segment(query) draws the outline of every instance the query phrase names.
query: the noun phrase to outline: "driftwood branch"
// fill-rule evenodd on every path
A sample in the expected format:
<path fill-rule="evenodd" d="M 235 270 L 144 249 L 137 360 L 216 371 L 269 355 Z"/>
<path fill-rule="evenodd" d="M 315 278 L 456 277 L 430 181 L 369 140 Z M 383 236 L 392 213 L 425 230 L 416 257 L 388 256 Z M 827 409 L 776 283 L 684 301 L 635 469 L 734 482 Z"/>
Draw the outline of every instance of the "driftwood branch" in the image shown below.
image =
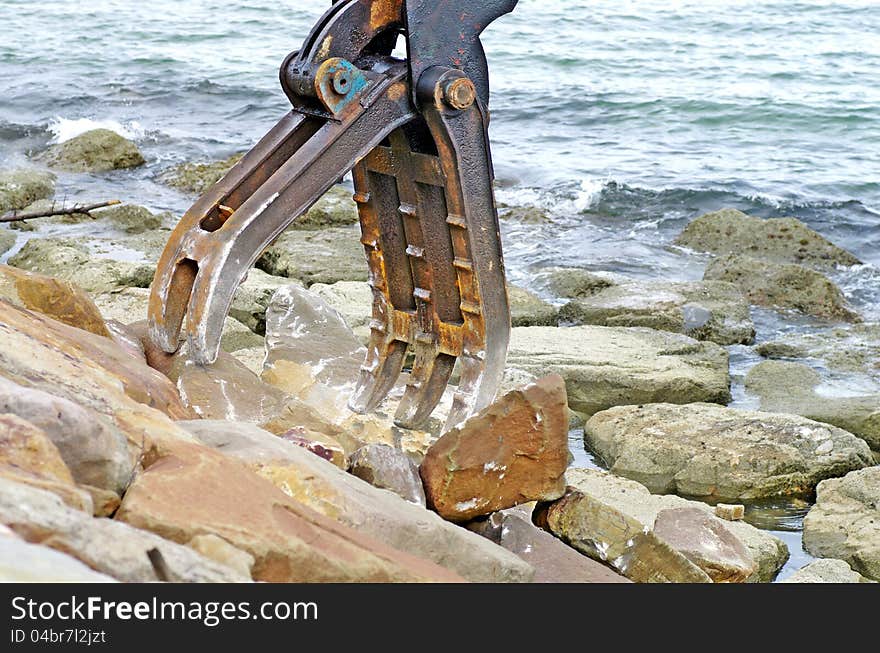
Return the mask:
<path fill-rule="evenodd" d="M 63 215 L 84 214 L 92 217 L 90 211 L 101 208 L 121 204 L 121 200 L 113 200 L 91 204 L 75 204 L 69 207 L 53 207 L 45 211 L 21 212 L 14 211 L 0 217 L 0 223 L 22 221 L 37 218 Z"/>

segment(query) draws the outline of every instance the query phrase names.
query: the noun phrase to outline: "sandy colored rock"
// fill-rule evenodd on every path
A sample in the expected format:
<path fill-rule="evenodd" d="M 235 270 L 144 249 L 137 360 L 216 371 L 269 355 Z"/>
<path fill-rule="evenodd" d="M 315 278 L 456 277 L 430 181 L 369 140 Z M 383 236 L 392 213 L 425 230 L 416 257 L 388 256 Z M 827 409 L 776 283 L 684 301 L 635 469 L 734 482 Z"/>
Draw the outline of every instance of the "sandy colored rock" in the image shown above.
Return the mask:
<path fill-rule="evenodd" d="M 152 281 L 154 270 L 153 265 L 128 261 L 119 261 L 96 256 L 83 244 L 74 240 L 61 238 L 36 238 L 28 241 L 20 251 L 9 259 L 9 265 L 50 276 L 74 283 L 89 293 L 107 292 L 123 287 L 147 288 Z"/>
<path fill-rule="evenodd" d="M 649 404 L 641 406 L 616 407 L 594 415 L 585 425 L 584 436 L 587 446 L 604 460 L 614 474 L 635 480 L 657 493 L 672 493 L 696 497 L 745 500 L 776 496 L 809 496 L 819 481 L 873 464 L 871 453 L 864 441 L 843 430 L 797 416 L 740 410 L 709 404 Z"/>
<path fill-rule="evenodd" d="M 532 571 L 522 560 L 476 535 L 443 520 L 434 513 L 404 500 L 391 492 L 375 488 L 355 476 L 346 473 L 323 459 L 251 425 L 211 421 L 182 422 L 205 444 L 225 454 L 239 459 L 290 497 L 327 517 L 400 550 L 435 562 L 474 582 L 522 582 L 531 579 Z"/>
<path fill-rule="evenodd" d="M 742 504 L 733 504 L 717 503 L 714 508 L 714 512 L 715 516 L 728 521 L 741 521 L 745 515 L 745 506 Z"/>
<path fill-rule="evenodd" d="M 721 281 L 666 282 L 632 281 L 609 286 L 571 301 L 560 309 L 559 318 L 563 323 L 626 327 L 645 327 L 685 334 L 700 340 L 706 340 L 723 345 L 748 344 L 754 341 L 755 331 L 749 312 L 749 306 L 741 292 L 732 284 Z"/>
<path fill-rule="evenodd" d="M 825 558 L 836 558 L 846 561 L 854 571 L 873 580 L 880 581 L 880 465 L 852 472 L 841 478 L 829 479 L 818 484 L 816 502 L 804 520 L 804 548 L 814 556 Z"/>
<path fill-rule="evenodd" d="M 820 393 L 818 389 L 822 382 L 821 376 L 811 368 L 803 364 L 784 361 L 764 361 L 751 368 L 745 379 L 746 390 L 759 396 L 761 409 L 766 411 L 799 415 L 839 427 L 863 439 L 874 450 L 880 451 L 880 394 L 845 396 L 828 396 Z"/>
<path fill-rule="evenodd" d="M 213 534 L 197 535 L 186 545 L 207 558 L 236 570 L 241 576 L 250 577 L 255 560 L 252 555 L 235 547 L 225 540 Z"/>
<path fill-rule="evenodd" d="M 0 215 L 15 210 L 21 210 L 38 200 L 51 197 L 54 193 L 56 176 L 50 172 L 26 168 L 0 171 Z"/>
<path fill-rule="evenodd" d="M 753 304 L 778 309 L 789 309 L 816 317 L 854 322 L 862 321 L 860 316 L 850 308 L 841 290 L 823 274 L 799 264 L 768 262 L 742 255 L 729 255 L 712 261 L 706 268 L 703 279 L 730 282 L 740 289 Z"/>
<path fill-rule="evenodd" d="M 66 324 L 103 336 L 110 335 L 101 313 L 91 298 L 80 288 L 71 282 L 5 265 L 0 265 L 0 297 L 23 308 L 41 313 Z"/>
<path fill-rule="evenodd" d="M 109 517 L 113 515 L 119 507 L 121 503 L 121 496 L 115 492 L 94 486 L 82 484 L 78 486 L 92 497 L 93 511 L 94 517 Z"/>
<path fill-rule="evenodd" d="M 730 399 L 727 351 L 714 343 L 700 342 L 683 335 L 642 328 L 618 328 L 594 326 L 580 326 L 571 328 L 523 327 L 513 329 L 507 364 L 538 376 L 556 373 L 562 376 L 567 384 L 569 408 L 589 416 L 612 406 L 657 402 L 686 403 L 703 401 L 727 404 Z"/>
<path fill-rule="evenodd" d="M 71 172 L 99 172 L 136 167 L 144 164 L 145 160 L 136 145 L 113 131 L 105 129 L 93 129 L 60 144 L 52 145 L 37 158 L 52 167 Z"/>
<path fill-rule="evenodd" d="M 220 565 L 183 546 L 111 519 L 96 519 L 87 514 L 64 505 L 59 498 L 48 492 L 0 478 L 0 523 L 4 524 L 24 540 L 46 546 L 75 558 L 94 570 L 125 582 L 153 582 L 158 579 L 146 553 L 151 549 L 158 548 L 170 571 L 175 582 L 243 582 L 249 580 L 228 567 Z"/>
<path fill-rule="evenodd" d="M 357 208 L 352 198 L 353 191 L 345 186 L 337 185 L 332 187 L 302 216 L 293 223 L 292 228 L 299 230 L 313 230 L 344 226 L 355 225 L 359 223 Z"/>
<path fill-rule="evenodd" d="M 17 237 L 15 233 L 4 228 L 0 228 L 0 257 L 14 247 L 17 241 Z"/>
<path fill-rule="evenodd" d="M 227 159 L 213 162 L 194 163 L 190 162 L 179 164 L 163 172 L 161 178 L 163 182 L 173 187 L 195 194 L 201 194 L 222 178 L 244 155 L 239 153 L 231 156 Z"/>
<path fill-rule="evenodd" d="M 352 453 L 349 472 L 377 488 L 389 490 L 406 500 L 417 505 L 426 506 L 426 499 L 418 468 L 402 451 L 385 444 L 369 444 Z"/>
<path fill-rule="evenodd" d="M 614 566 L 635 583 L 712 583 L 711 577 L 682 553 L 660 538 L 652 531 L 635 534 L 623 552 L 614 562 Z"/>
<path fill-rule="evenodd" d="M 463 521 L 534 500 L 551 500 L 561 497 L 565 490 L 564 473 L 569 461 L 568 440 L 568 412 L 565 383 L 559 375 L 549 375 L 528 386 L 508 393 L 474 416 L 445 434 L 430 447 L 420 467 L 428 505 L 446 519 L 453 521 Z"/>
<path fill-rule="evenodd" d="M 171 541 L 188 542 L 198 535 L 214 534 L 254 556 L 253 579 L 272 582 L 453 582 L 461 578 L 430 562 L 404 553 L 338 523 L 293 500 L 271 483 L 233 459 L 204 447 L 180 443 L 176 450 L 151 462 L 128 490 L 116 518 L 137 527 L 154 532 Z"/>
<path fill-rule="evenodd" d="M 787 333 L 775 340 L 763 343 L 756 347 L 756 351 L 762 356 L 773 359 L 819 359 L 830 369 L 836 371 L 860 373 L 880 378 L 880 369 L 876 363 L 880 358 L 880 323 L 868 323 L 833 328 L 817 333 Z"/>
<path fill-rule="evenodd" d="M 549 267 L 541 270 L 538 276 L 541 283 L 555 296 L 570 299 L 586 297 L 594 294 L 625 281 L 625 277 L 607 272 L 591 272 L 582 268 L 560 267 Z"/>
<path fill-rule="evenodd" d="M 304 427 L 295 427 L 277 435 L 282 440 L 289 442 L 306 450 L 333 464 L 343 470 L 347 470 L 349 466 L 346 450 L 338 440 L 326 434 L 310 430 Z"/>
<path fill-rule="evenodd" d="M 290 285 L 292 281 L 288 278 L 272 276 L 258 269 L 254 268 L 249 271 L 246 279 L 239 287 L 234 296 L 229 315 L 248 327 L 253 332 L 262 335 L 266 333 L 266 312 L 272 297 L 279 288 Z"/>
<path fill-rule="evenodd" d="M 869 583 L 874 582 L 853 571 L 847 563 L 841 560 L 831 559 L 820 559 L 806 565 L 781 582 L 786 583 L 831 583 L 835 584 L 848 583 Z"/>
<path fill-rule="evenodd" d="M 292 278 L 309 286 L 315 283 L 333 284 L 339 281 L 366 281 L 368 277 L 366 261 L 358 227 L 331 227 L 318 231 L 290 229 L 263 253 L 256 263 L 257 267 L 272 275 Z"/>
<path fill-rule="evenodd" d="M 511 316 L 511 325 L 515 327 L 542 326 L 556 326 L 558 322 L 558 310 L 551 304 L 545 301 L 533 292 L 508 283 L 507 289 Z"/>
<path fill-rule="evenodd" d="M 721 255 L 734 253 L 747 255 L 767 261 L 829 267 L 837 265 L 853 266 L 861 263 L 855 256 L 835 245 L 800 221 L 792 217 L 767 219 L 753 217 L 734 209 L 727 208 L 714 212 L 705 214 L 693 220 L 675 240 L 675 244 L 696 250 Z"/>
<path fill-rule="evenodd" d="M 29 543 L 17 538 L 0 537 L 0 583 L 105 583 L 116 582 L 111 577 L 96 572 L 74 558 L 47 547 Z"/>
<path fill-rule="evenodd" d="M 38 428 L 50 439 L 76 483 L 94 486 L 118 493 L 122 492 L 131 478 L 137 464 L 128 446 L 125 436 L 108 420 L 94 411 L 73 402 L 33 388 L 29 388 L 0 377 L 0 412 L 14 414 Z"/>
<path fill-rule="evenodd" d="M 163 226 L 167 214 L 155 214 L 145 207 L 131 204 L 123 204 L 95 211 L 93 215 L 95 219 L 107 219 L 116 227 L 129 234 L 139 234 L 158 229 Z"/>
<path fill-rule="evenodd" d="M 629 576 L 632 563 L 638 556 L 618 560 L 634 545 L 630 541 L 652 528 L 661 510 L 672 508 L 691 508 L 703 511 L 713 519 L 711 506 L 672 495 L 654 495 L 639 483 L 596 470 L 580 469 L 569 469 L 566 475 L 569 486 L 565 497 L 543 508 L 541 520 L 556 535 L 583 553 L 595 559 L 607 562 Z M 756 571 L 748 578 L 748 582 L 769 582 L 788 558 L 788 550 L 781 540 L 744 522 L 721 522 L 726 529 L 742 543 L 757 566 Z M 642 546 L 650 546 L 651 555 L 668 558 L 663 547 L 656 547 L 649 539 Z"/>

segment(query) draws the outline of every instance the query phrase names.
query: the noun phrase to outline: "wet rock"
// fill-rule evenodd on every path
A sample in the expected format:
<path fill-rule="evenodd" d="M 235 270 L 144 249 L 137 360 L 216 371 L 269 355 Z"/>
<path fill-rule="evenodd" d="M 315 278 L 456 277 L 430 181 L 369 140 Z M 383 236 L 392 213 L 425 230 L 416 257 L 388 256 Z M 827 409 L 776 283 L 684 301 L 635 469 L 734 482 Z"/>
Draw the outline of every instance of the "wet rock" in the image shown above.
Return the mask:
<path fill-rule="evenodd" d="M 430 581 L 453 582 L 461 578 L 435 564 L 392 548 L 382 542 L 334 521 L 296 501 L 238 461 L 204 447 L 180 443 L 173 452 L 155 459 L 135 481 L 127 492 L 116 518 L 137 527 L 157 533 L 171 541 L 188 542 L 198 535 L 213 534 L 254 556 L 253 579 L 270 582 L 389 582 L 398 581 L 421 582 Z M 342 471 L 297 447 L 290 446 L 290 453 L 324 465 L 331 471 L 345 475 Z M 382 533 L 382 540 L 388 541 L 387 533 Z"/>
<path fill-rule="evenodd" d="M 554 296 L 565 298 L 580 298 L 587 297 L 625 281 L 620 275 L 606 272 L 591 272 L 581 268 L 553 267 L 541 270 L 538 276 L 541 281 Z"/>
<path fill-rule="evenodd" d="M 184 163 L 177 165 L 166 171 L 161 176 L 161 180 L 168 185 L 195 194 L 201 194 L 222 178 L 244 155 L 240 153 L 233 155 L 227 159 L 219 161 L 203 163 Z"/>
<path fill-rule="evenodd" d="M 155 214 L 145 207 L 136 205 L 124 204 L 94 211 L 94 219 L 107 219 L 116 227 L 129 234 L 139 234 L 161 228 L 169 214 Z"/>
<path fill-rule="evenodd" d="M 359 224 L 359 220 L 357 208 L 352 198 L 353 191 L 343 186 L 338 185 L 333 187 L 314 205 L 302 216 L 293 223 L 292 228 L 300 230 L 310 230 L 321 229 Z"/>
<path fill-rule="evenodd" d="M 390 490 L 405 500 L 424 507 L 427 502 L 417 466 L 401 451 L 388 445 L 380 444 L 369 444 L 357 450 L 352 456 L 350 462 L 350 473 L 378 488 Z"/>
<path fill-rule="evenodd" d="M 507 364 L 538 376 L 554 373 L 560 374 L 567 384 L 569 408 L 587 416 L 613 406 L 656 402 L 685 403 L 704 401 L 725 404 L 730 400 L 727 351 L 714 343 L 700 342 L 683 335 L 642 328 L 618 328 L 594 326 L 581 326 L 569 328 L 525 327 L 513 328 Z"/>
<path fill-rule="evenodd" d="M 880 394 L 853 396 L 825 396 L 816 391 L 822 382 L 821 376 L 808 366 L 798 363 L 779 361 L 765 361 L 753 367 L 746 376 L 746 389 L 760 397 L 761 410 L 799 415 L 816 421 L 834 425 L 861 438 L 874 450 L 880 451 Z"/>
<path fill-rule="evenodd" d="M 249 271 L 247 278 L 239 287 L 234 296 L 230 310 L 229 316 L 239 321 L 256 334 L 264 335 L 266 331 L 266 312 L 272 297 L 277 290 L 292 283 L 290 279 L 267 274 L 261 270 L 254 268 Z"/>
<path fill-rule="evenodd" d="M 430 560 L 474 582 L 511 582 L 528 581 L 532 574 L 531 568 L 515 556 L 478 536 L 444 521 L 432 512 L 408 502 L 391 492 L 378 489 L 316 456 L 251 425 L 208 421 L 196 421 L 184 423 L 201 441 L 223 453 L 238 458 L 306 508 L 298 508 L 296 514 L 308 514 L 310 509 L 361 533 L 402 551 Z M 234 530 L 253 530 L 254 537 L 267 537 L 263 534 L 278 526 L 278 517 L 271 517 L 263 507 L 265 490 L 242 492 L 234 486 L 228 489 L 237 496 L 257 497 L 248 501 L 253 517 L 244 517 Z M 312 574 L 319 578 L 332 570 L 328 565 L 303 565 L 298 574 Z M 261 580 L 259 547 L 248 547 L 216 531 L 235 545 L 248 550 L 258 558 L 253 577 Z M 234 481 L 224 481 L 219 470 L 209 482 L 212 486 L 220 482 L 231 486 Z M 233 512 L 228 518 L 230 525 L 235 524 Z M 194 471 L 197 480 L 203 474 Z"/>
<path fill-rule="evenodd" d="M 754 305 L 780 309 L 789 309 L 817 317 L 857 322 L 862 320 L 848 305 L 840 289 L 824 275 L 799 264 L 783 264 L 764 261 L 741 255 L 730 255 L 715 260 L 708 265 L 703 280 L 714 280 L 730 282 L 740 289 Z"/>
<path fill-rule="evenodd" d="M 550 375 L 530 385 L 502 396 L 485 409 L 445 434 L 430 447 L 420 467 L 428 505 L 446 519 L 460 522 L 534 500 L 551 500 L 561 497 L 565 490 L 564 474 L 569 461 L 568 440 L 568 413 L 565 384 L 559 375 Z"/>
<path fill-rule="evenodd" d="M 67 141 L 51 146 L 37 158 L 52 167 L 72 172 L 98 172 L 136 167 L 144 164 L 145 160 L 136 145 L 113 131 L 105 129 L 94 129 L 86 132 Z"/>
<path fill-rule="evenodd" d="M 810 495 L 819 481 L 873 464 L 870 450 L 862 440 L 843 430 L 796 416 L 738 410 L 710 404 L 673 405 L 669 404 L 651 404 L 640 406 L 617 407 L 596 414 L 585 424 L 584 435 L 586 444 L 607 463 L 614 474 L 638 481 L 654 492 L 718 499 L 754 499 L 764 497 Z"/>
<path fill-rule="evenodd" d="M 0 377 L 0 413 L 14 414 L 38 428 L 50 439 L 76 483 L 93 486 L 120 493 L 124 490 L 134 471 L 136 462 L 129 450 L 125 437 L 106 419 L 95 412 L 68 400 L 32 388 L 28 388 Z"/>
<path fill-rule="evenodd" d="M 803 334 L 793 333 L 785 334 L 776 340 L 763 343 L 756 347 L 756 351 L 762 356 L 773 359 L 787 358 L 798 359 L 819 359 L 831 370 L 880 376 L 880 368 L 877 363 L 880 358 L 880 324 L 870 323 L 829 329 L 819 333 Z"/>
<path fill-rule="evenodd" d="M 74 283 L 86 291 L 92 293 L 106 292 L 122 287 L 133 287 L 148 288 L 153 279 L 154 269 L 152 265 L 127 261 L 118 261 L 93 255 L 85 245 L 71 239 L 51 238 L 30 239 L 19 252 L 8 260 L 10 265 L 27 270 L 51 276 Z"/>
<path fill-rule="evenodd" d="M 558 322 L 558 310 L 551 304 L 543 300 L 532 292 L 516 286 L 507 285 L 511 316 L 511 323 L 513 327 L 542 326 L 556 326 Z"/>
<path fill-rule="evenodd" d="M 715 516 L 728 521 L 741 521 L 745 515 L 745 506 L 742 504 L 731 504 L 719 503 L 715 505 L 714 512 Z"/>
<path fill-rule="evenodd" d="M 499 217 L 503 220 L 515 221 L 527 224 L 541 224 L 553 221 L 552 220 L 550 213 L 547 209 L 533 205 L 515 206 L 498 203 Z"/>
<path fill-rule="evenodd" d="M 534 526 L 528 519 L 527 513 L 515 510 L 492 513 L 487 519 L 469 524 L 467 528 L 484 536 L 520 557 L 535 569 L 534 583 L 627 583 L 631 581 L 606 566 L 578 552 L 550 534 Z"/>
<path fill-rule="evenodd" d="M 708 340 L 723 345 L 752 343 L 755 331 L 745 298 L 733 284 L 719 281 L 687 282 L 667 282 L 633 282 L 610 286 L 570 302 L 559 311 L 560 320 L 566 323 L 624 327 L 645 327 L 685 334 L 700 340 Z"/>
<path fill-rule="evenodd" d="M 352 330 L 359 342 L 365 344 L 369 341 L 370 333 L 369 323 L 372 317 L 372 310 L 373 294 L 368 282 L 352 281 L 340 281 L 333 284 L 313 284 L 308 290 L 318 296 L 339 313 L 346 325 Z"/>
<path fill-rule="evenodd" d="M 635 573 L 642 575 L 646 570 L 656 566 L 656 561 L 664 561 L 670 575 L 691 569 L 669 554 L 667 548 L 683 555 L 656 536 L 647 539 L 639 537 L 651 530 L 663 509 L 684 508 L 702 510 L 712 520 L 716 520 L 742 543 L 757 567 L 746 582 L 769 582 L 789 557 L 787 548 L 781 540 L 744 522 L 721 522 L 712 515 L 712 507 L 700 502 L 687 500 L 671 495 L 653 495 L 640 483 L 595 470 L 570 469 L 566 475 L 569 488 L 564 498 L 542 508 L 539 522 L 545 525 L 556 535 L 590 557 L 607 562 L 629 577 Z M 635 564 L 642 554 L 655 561 L 644 567 Z M 699 533 L 686 533 L 681 536 L 699 538 Z M 698 567 L 687 561 L 702 573 Z"/>
<path fill-rule="evenodd" d="M 103 336 L 110 335 L 101 313 L 93 301 L 82 289 L 71 282 L 5 265 L 0 265 L 0 297 L 20 307 L 41 313 L 66 324 Z"/>
<path fill-rule="evenodd" d="M 653 527 L 654 534 L 701 569 L 715 582 L 743 582 L 754 574 L 756 566 L 745 546 L 725 527 L 723 522 L 701 509 L 691 508 L 674 508 L 661 510 L 656 517 Z"/>
<path fill-rule="evenodd" d="M 847 563 L 841 560 L 829 559 L 820 559 L 806 565 L 781 582 L 786 583 L 832 583 L 836 584 L 847 583 L 867 583 L 874 582 L 853 571 Z"/>
<path fill-rule="evenodd" d="M 834 558 L 846 561 L 854 571 L 873 580 L 880 581 L 880 465 L 849 473 L 845 477 L 825 480 L 817 486 L 816 502 L 804 520 L 804 548 L 815 557 Z"/>
<path fill-rule="evenodd" d="M 0 256 L 1 256 L 14 247 L 17 241 L 17 237 L 16 234 L 4 228 L 0 228 Z"/>
<path fill-rule="evenodd" d="M 48 215 L 26 221 L 14 222 L 9 224 L 10 229 L 25 231 L 32 231 L 39 230 L 48 225 L 61 225 L 76 224 L 94 221 L 94 217 L 87 213 L 68 213 L 64 214 Z M 22 213 L 39 213 L 51 211 L 77 204 L 89 204 L 89 201 L 68 202 L 55 199 L 40 199 L 30 204 L 22 210 Z"/>
<path fill-rule="evenodd" d="M 366 261 L 358 227 L 332 227 L 320 230 L 289 230 L 264 252 L 257 262 L 257 267 L 270 274 L 299 280 L 307 286 L 317 283 L 333 284 L 339 281 L 366 281 L 368 277 Z"/>
<path fill-rule="evenodd" d="M 108 519 L 96 519 L 85 513 L 69 508 L 51 493 L 0 478 L 0 523 L 4 524 L 24 540 L 44 545 L 73 557 L 94 570 L 125 582 L 152 582 L 158 580 L 146 552 L 157 547 L 176 582 L 241 582 L 249 580 L 228 567 L 216 563 L 188 548 L 117 521 Z"/>
<path fill-rule="evenodd" d="M 46 434 L 30 422 L 12 414 L 0 414 L 0 477 L 50 491 L 71 507 L 92 514 L 93 504 L 89 495 L 76 487 L 70 472 L 55 446 Z"/>
<path fill-rule="evenodd" d="M 779 263 L 796 263 L 812 266 L 858 265 L 860 261 L 852 254 L 838 247 L 795 218 L 783 218 L 765 219 L 750 216 L 737 210 L 730 208 L 703 215 L 692 221 L 676 239 L 674 244 L 719 255 L 737 253 Z"/>
<path fill-rule="evenodd" d="M 0 537 L 0 582 L 7 583 L 103 583 L 116 582 L 111 577 L 94 571 L 73 557 L 44 546 L 29 543 L 15 537 Z"/>
<path fill-rule="evenodd" d="M 253 556 L 246 552 L 235 547 L 225 540 L 212 534 L 198 535 L 188 542 L 187 546 L 208 558 L 235 570 L 244 577 L 250 578 L 252 569 L 255 561 Z"/>
<path fill-rule="evenodd" d="M 47 171 L 23 168 L 19 169 L 0 171 L 0 214 L 16 210 L 21 210 L 38 200 L 52 197 L 55 191 L 55 175 Z"/>
<path fill-rule="evenodd" d="M 235 350 L 232 354 L 234 358 L 255 374 L 260 375 L 262 372 L 266 354 L 265 345 L 261 346 Z"/>

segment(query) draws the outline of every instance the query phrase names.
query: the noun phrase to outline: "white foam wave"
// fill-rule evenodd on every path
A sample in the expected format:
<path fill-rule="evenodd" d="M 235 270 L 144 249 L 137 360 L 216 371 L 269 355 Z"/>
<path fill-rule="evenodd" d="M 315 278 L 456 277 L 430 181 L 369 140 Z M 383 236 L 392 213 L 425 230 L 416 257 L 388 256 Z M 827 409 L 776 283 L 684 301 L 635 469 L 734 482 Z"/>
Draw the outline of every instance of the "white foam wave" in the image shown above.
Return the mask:
<path fill-rule="evenodd" d="M 54 134 L 53 143 L 62 143 L 90 130 L 99 129 L 108 129 L 130 140 L 137 140 L 145 136 L 145 130 L 139 122 L 131 121 L 124 123 L 109 119 L 97 120 L 86 118 L 69 119 L 61 117 L 57 117 L 48 124 L 48 130 Z"/>
<path fill-rule="evenodd" d="M 584 212 L 594 206 L 599 199 L 603 190 L 612 180 L 606 178 L 601 179 L 585 179 L 576 184 L 566 185 L 566 187 L 552 189 L 529 187 L 515 187 L 498 190 L 498 196 L 501 201 L 512 206 L 535 206 L 547 209 L 554 213 L 565 215 L 573 215 Z"/>

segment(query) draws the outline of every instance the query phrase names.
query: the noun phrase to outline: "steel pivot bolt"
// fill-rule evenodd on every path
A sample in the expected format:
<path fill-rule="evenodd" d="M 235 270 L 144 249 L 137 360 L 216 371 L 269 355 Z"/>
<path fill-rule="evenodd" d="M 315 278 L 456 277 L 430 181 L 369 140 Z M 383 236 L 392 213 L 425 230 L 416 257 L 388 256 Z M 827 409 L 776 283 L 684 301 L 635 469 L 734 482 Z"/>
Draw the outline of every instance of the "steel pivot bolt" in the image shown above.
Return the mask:
<path fill-rule="evenodd" d="M 462 110 L 466 109 L 472 105 L 476 99 L 476 89 L 472 81 L 465 77 L 456 77 L 443 86 L 443 100 L 451 107 L 458 110 Z"/>
<path fill-rule="evenodd" d="M 333 74 L 332 83 L 334 91 L 340 95 L 346 95 L 350 90 L 352 81 L 350 72 L 345 69 L 340 69 Z"/>

